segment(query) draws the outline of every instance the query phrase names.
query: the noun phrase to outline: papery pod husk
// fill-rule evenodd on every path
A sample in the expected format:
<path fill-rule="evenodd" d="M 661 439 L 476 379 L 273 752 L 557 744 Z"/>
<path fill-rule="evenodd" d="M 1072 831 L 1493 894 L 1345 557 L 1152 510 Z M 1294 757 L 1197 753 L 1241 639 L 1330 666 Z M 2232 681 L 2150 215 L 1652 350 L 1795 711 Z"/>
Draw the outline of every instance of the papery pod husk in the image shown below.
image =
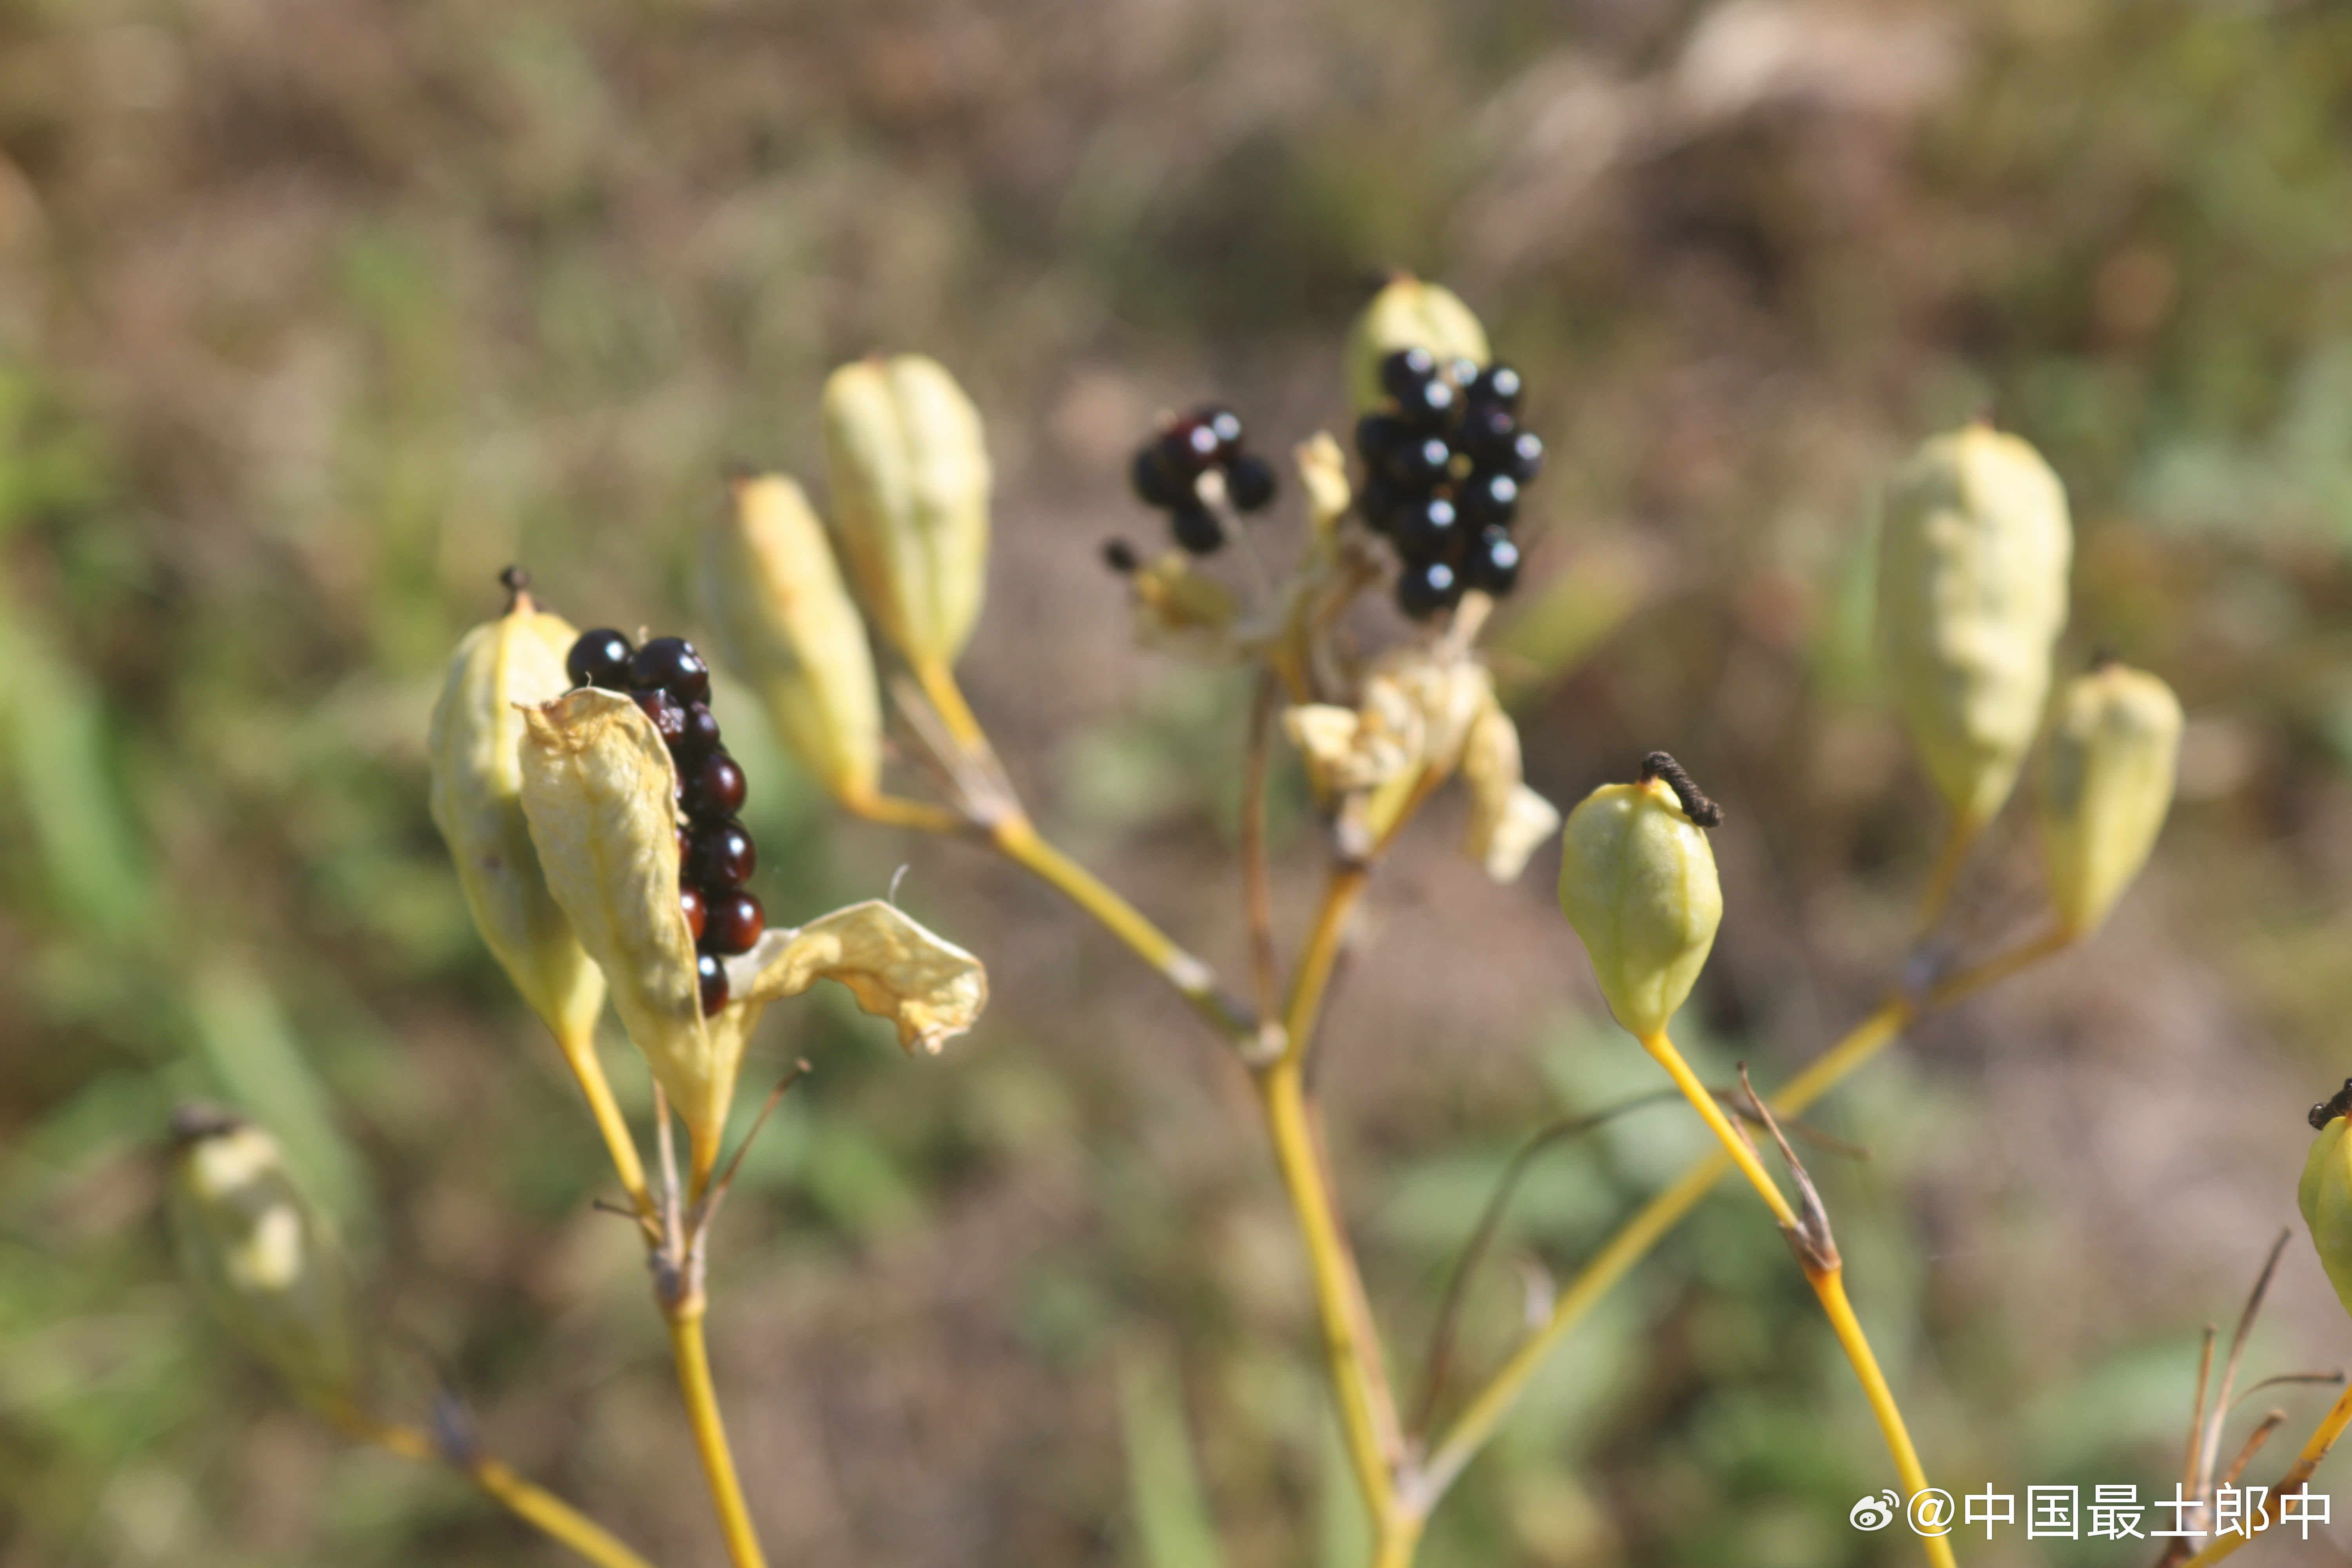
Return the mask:
<path fill-rule="evenodd" d="M 1471 795 L 1472 810 L 1465 848 L 1495 882 L 1507 883 L 1516 880 L 1537 846 L 1562 826 L 1560 816 L 1549 801 L 1524 784 L 1522 752 L 1516 726 L 1500 704 L 1490 700 L 1472 726 L 1462 753 L 1461 772 Z"/>
<path fill-rule="evenodd" d="M 692 938 L 679 906 L 673 763 L 649 721 L 626 697 L 585 689 L 525 715 L 524 805 L 555 895 L 610 979 L 615 1009 L 688 1131 L 697 1184 L 712 1172 L 748 1037 L 768 1004 L 824 978 L 841 981 L 866 1011 L 891 1018 L 907 1047 L 937 1050 L 944 1038 L 969 1027 L 986 1000 L 985 974 L 978 961 L 885 904 L 860 904 L 793 930 L 771 929 L 751 952 L 728 961 L 730 1001 L 711 1017 L 701 1014 Z"/>
<path fill-rule="evenodd" d="M 720 664 L 760 696 L 780 734 L 798 759 L 838 800 L 863 801 L 876 795 L 880 773 L 882 722 L 879 689 L 864 623 L 846 589 L 824 529 L 794 480 L 772 474 L 739 480 L 734 487 L 732 514 L 707 534 L 697 582 L 699 605 Z"/>
<path fill-rule="evenodd" d="M 278 1144 L 266 1131 L 218 1112 L 185 1107 L 173 1117 L 174 1145 L 166 1184 L 166 1207 L 182 1267 L 212 1314 L 230 1333 L 273 1369 L 299 1400 L 329 1415 L 352 1409 L 357 1396 L 359 1361 L 348 1280 L 329 1230 L 288 1173 Z"/>
<path fill-rule="evenodd" d="M 1662 779 L 1601 786 L 1576 806 L 1566 822 L 1559 887 L 1560 905 L 1586 948 L 1604 997 L 1620 1024 L 1644 1042 L 1661 1034 L 1686 999 L 1708 955 L 1722 913 L 1720 886 L 1706 834 L 1687 817 L 1672 790 Z"/>
<path fill-rule="evenodd" d="M 1990 820 L 2006 801 L 2041 721 L 2050 682 L 2053 645 L 2066 621 L 2072 541 L 2066 497 L 2056 475 L 2029 443 L 1979 423 L 1926 442 L 1892 484 L 1881 545 L 1878 589 L 1879 634 L 1894 700 L 1927 773 L 1958 818 L 1973 827 Z"/>
<path fill-rule="evenodd" d="M 2184 716 L 2170 687 L 2154 675 L 2113 663 L 2069 682 L 2054 707 L 2039 771 L 2039 811 L 2045 876 L 2062 926 L 2072 936 L 2096 931 L 2144 865 L 2163 826 L 2172 801 Z"/>
<path fill-rule="evenodd" d="M 2310 1150 L 2298 1188 L 2299 1206 L 2326 1273 L 2347 1311 L 2352 1311 L 2352 1143 L 2347 1141 L 2347 1119 L 2339 1114 L 2327 1121 Z"/>
<path fill-rule="evenodd" d="M 604 995 L 604 982 L 551 892 L 523 812 L 519 744 L 525 725 L 518 706 L 534 706 L 560 697 L 570 685 L 564 660 L 578 634 L 562 617 L 538 610 L 527 594 L 519 592 L 508 613 L 468 632 L 453 658 L 429 727 L 430 811 L 452 854 L 463 892 L 478 931 L 525 1000 L 568 1047 L 590 1040 Z"/>
<path fill-rule="evenodd" d="M 1346 344 L 1346 375 L 1352 408 L 1360 415 L 1380 406 L 1388 397 L 1381 386 L 1379 365 L 1389 354 L 1412 346 L 1428 350 L 1440 363 L 1466 359 L 1484 368 L 1491 362 L 1491 349 L 1482 323 L 1460 299 L 1444 287 L 1402 274 L 1384 286 L 1356 321 Z"/>
<path fill-rule="evenodd" d="M 952 664 L 969 639 L 982 604 L 989 538 L 992 470 L 978 410 L 945 369 L 926 356 L 911 354 L 856 361 L 835 370 L 824 388 L 823 418 L 836 537 L 861 598 L 879 632 L 913 664 Z"/>
<path fill-rule="evenodd" d="M 1129 578 L 1137 637 L 1141 645 L 1200 665 L 1227 665 L 1241 659 L 1244 650 L 1234 634 L 1242 606 L 1231 589 L 1214 578 L 1192 569 L 1192 557 L 1173 550 L 1139 567 Z"/>

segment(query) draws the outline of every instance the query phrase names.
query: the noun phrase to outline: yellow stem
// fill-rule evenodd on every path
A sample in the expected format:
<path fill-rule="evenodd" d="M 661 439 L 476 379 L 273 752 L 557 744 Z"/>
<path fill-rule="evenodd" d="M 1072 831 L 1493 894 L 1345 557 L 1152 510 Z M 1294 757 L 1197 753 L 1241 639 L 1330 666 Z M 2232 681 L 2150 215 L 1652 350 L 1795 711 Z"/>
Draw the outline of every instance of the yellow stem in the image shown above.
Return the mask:
<path fill-rule="evenodd" d="M 628 1199 L 642 1220 L 653 1220 L 655 1210 L 640 1156 L 625 1121 L 613 1095 L 596 1048 L 593 1026 L 572 1037 L 558 1037 L 558 1045 L 587 1102 Z"/>
<path fill-rule="evenodd" d="M 1881 1427 L 1883 1437 L 1894 1459 L 1906 1498 L 1916 1496 L 1929 1485 L 1896 1403 L 1849 1302 L 1843 1288 L 1842 1268 L 1817 1270 L 1808 1267 L 1806 1274 L 1861 1384 Z M 1948 1541 L 1943 1536 L 1923 1536 L 1923 1546 L 1936 1568 L 1953 1568 L 1954 1559 Z"/>
<path fill-rule="evenodd" d="M 2352 1421 L 2352 1386 L 2347 1386 L 2312 1434 L 2297 1458 L 2270 1492 L 2272 1502 L 2305 1484 Z M 2201 1568 L 2222 1560 L 2251 1542 L 2251 1535 L 2236 1534 L 2215 1538 L 2207 1547 L 2182 1564 L 2180 1568 Z"/>
<path fill-rule="evenodd" d="M 736 1568 L 764 1568 L 765 1560 L 751 1521 L 719 1408 L 704 1338 L 702 1304 L 695 1300 L 668 1313 L 670 1338 L 681 1392 L 730 1557 Z"/>
<path fill-rule="evenodd" d="M 602 1568 L 650 1568 L 646 1561 L 589 1518 L 549 1492 L 522 1479 L 500 1459 L 484 1455 L 466 1464 L 454 1460 L 484 1492 L 527 1523 Z M 410 1426 L 381 1422 L 357 1410 L 334 1412 L 332 1419 L 348 1436 L 404 1458 L 427 1462 L 444 1458 L 427 1435 Z"/>
<path fill-rule="evenodd" d="M 1644 1048 L 1664 1068 L 1733 1162 L 1750 1183 L 1784 1230 L 1794 1232 L 1801 1226 L 1795 1211 L 1745 1137 L 1732 1126 L 1711 1091 L 1697 1077 L 1664 1029 L 1640 1038 Z"/>
<path fill-rule="evenodd" d="M 1972 816 L 1954 816 L 1923 894 L 1918 919 L 1918 933 L 1924 938 L 1939 922 L 1982 825 Z"/>
<path fill-rule="evenodd" d="M 917 682 L 939 715 L 951 738 L 971 755 L 983 759 L 992 754 L 983 731 L 964 697 L 950 666 L 942 660 L 929 659 L 913 662 L 911 668 Z"/>
<path fill-rule="evenodd" d="M 843 808 L 868 821 L 921 831 L 948 834 L 961 831 L 969 826 L 964 817 L 953 811 L 933 804 L 885 795 L 869 794 L 840 796 Z"/>
<path fill-rule="evenodd" d="M 1396 1512 L 1379 1525 L 1376 1546 L 1375 1568 L 1411 1568 L 1423 1528 L 1423 1520 L 1419 1516 Z"/>
<path fill-rule="evenodd" d="M 1294 976 L 1285 1016 L 1285 1059 L 1295 1064 L 1304 1059 L 1344 941 L 1348 923 L 1370 879 L 1370 868 L 1363 864 L 1343 863 L 1334 867 Z"/>

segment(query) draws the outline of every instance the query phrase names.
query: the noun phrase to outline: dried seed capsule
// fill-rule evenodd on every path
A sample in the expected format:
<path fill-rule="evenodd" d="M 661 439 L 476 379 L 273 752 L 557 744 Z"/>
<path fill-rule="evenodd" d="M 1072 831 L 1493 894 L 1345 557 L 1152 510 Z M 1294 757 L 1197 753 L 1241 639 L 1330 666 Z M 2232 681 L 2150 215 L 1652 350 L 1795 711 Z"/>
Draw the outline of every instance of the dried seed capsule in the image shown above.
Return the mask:
<path fill-rule="evenodd" d="M 517 591 L 507 614 L 467 633 L 452 659 L 429 731 L 430 813 L 449 847 L 469 910 L 481 936 L 526 1002 L 567 1047 L 588 1039 L 605 996 L 604 983 L 548 886 L 521 803 L 521 767 L 517 750 L 525 724 L 517 706 L 547 702 L 578 683 L 566 669 L 566 656 L 582 641 L 561 617 L 539 611 L 527 592 Z"/>
<path fill-rule="evenodd" d="M 2155 676 L 2113 663 L 2071 682 L 2055 705 L 2039 772 L 2039 810 L 2045 875 L 2063 928 L 2074 936 L 2097 929 L 2147 859 L 2170 806 L 2184 716 L 2169 687 Z"/>
<path fill-rule="evenodd" d="M 1559 893 L 1563 910 L 1585 944 L 1604 997 L 1621 1026 L 1644 1040 L 1662 1032 L 1688 995 L 1711 948 L 1723 908 L 1716 868 L 1706 835 L 1687 814 L 1669 781 L 1645 768 L 1642 783 L 1601 786 L 1569 814 Z"/>
<path fill-rule="evenodd" d="M 863 800 L 877 793 L 880 771 L 882 723 L 879 690 L 865 626 L 846 590 L 822 527 L 793 480 L 763 475 L 735 484 L 732 512 L 706 535 L 695 587 L 713 647 L 727 668 L 759 695 L 779 733 L 798 760 L 836 799 Z"/>
<path fill-rule="evenodd" d="M 2006 800 L 2040 722 L 2049 685 L 2053 646 L 2065 622 L 2072 531 L 2061 482 L 2030 445 L 1980 423 L 1927 441 L 1893 483 L 1881 544 L 1878 591 L 1879 632 L 1895 702 L 1928 774 L 1964 826 L 1987 822 Z"/>
<path fill-rule="evenodd" d="M 350 1409 L 357 1394 L 357 1357 L 346 1277 L 325 1227 L 286 1171 L 278 1143 L 268 1132 L 217 1111 L 184 1107 L 173 1115 L 174 1145 L 167 1191 L 167 1205 L 181 1264 L 208 1308 L 226 1329 L 275 1370 L 303 1402 L 331 1415 Z"/>
<path fill-rule="evenodd" d="M 856 362 L 835 370 L 824 391 L 824 423 L 840 551 L 877 630 L 913 663 L 951 663 L 966 645 L 984 595 L 992 472 L 978 412 L 952 377 L 935 362 L 918 354 Z"/>
<path fill-rule="evenodd" d="M 1353 406 L 1360 413 L 1377 407 L 1388 395 L 1381 377 L 1382 363 L 1399 350 L 1423 349 L 1435 363 L 1465 359 L 1483 367 L 1491 359 L 1486 333 L 1475 315 L 1449 290 L 1402 274 L 1381 289 L 1352 328 L 1346 350 L 1346 375 Z"/>

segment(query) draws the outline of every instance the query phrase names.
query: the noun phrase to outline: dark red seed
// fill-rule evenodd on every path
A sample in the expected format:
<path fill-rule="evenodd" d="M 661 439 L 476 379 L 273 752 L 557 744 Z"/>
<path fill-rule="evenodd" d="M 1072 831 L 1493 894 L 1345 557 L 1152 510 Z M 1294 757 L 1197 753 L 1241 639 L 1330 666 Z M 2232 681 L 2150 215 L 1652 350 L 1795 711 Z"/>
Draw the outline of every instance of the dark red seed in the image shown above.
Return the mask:
<path fill-rule="evenodd" d="M 691 862 L 692 849 L 692 840 L 687 828 L 678 826 L 676 829 L 676 837 L 682 874 Z"/>
<path fill-rule="evenodd" d="M 736 821 L 726 819 L 694 829 L 688 875 L 710 894 L 740 887 L 749 880 L 757 866 L 756 847 L 751 835 Z"/>
<path fill-rule="evenodd" d="M 1244 453 L 1232 458 L 1226 472 L 1227 492 L 1234 507 L 1242 512 L 1255 512 L 1271 502 L 1279 488 L 1276 473 L 1272 464 L 1261 456 Z"/>
<path fill-rule="evenodd" d="M 711 952 L 698 953 L 697 972 L 701 1009 L 705 1016 L 715 1015 L 727 1005 L 730 988 L 721 960 Z"/>
<path fill-rule="evenodd" d="M 687 706 L 683 732 L 677 747 L 682 756 L 696 756 L 710 752 L 719 746 L 720 739 L 719 726 L 705 703 L 696 702 Z"/>
<path fill-rule="evenodd" d="M 1192 417 L 1205 426 L 1218 441 L 1217 457 L 1219 460 L 1228 459 L 1238 452 L 1244 434 L 1243 424 L 1237 413 L 1223 405 L 1206 405 L 1195 410 Z"/>
<path fill-rule="evenodd" d="M 745 798 L 747 784 L 741 767 L 723 751 L 714 751 L 684 773 L 683 809 L 692 817 L 729 817 L 740 810 Z"/>
<path fill-rule="evenodd" d="M 702 942 L 710 952 L 731 956 L 749 952 L 764 931 L 764 912 L 758 898 L 748 892 L 737 890 L 717 894 L 711 898 Z"/>
<path fill-rule="evenodd" d="M 593 686 L 614 690 L 627 689 L 633 650 L 625 635 L 610 628 L 597 628 L 582 634 L 566 655 L 566 670 L 573 687 Z"/>
<path fill-rule="evenodd" d="M 707 928 L 709 903 L 701 889 L 691 883 L 682 883 L 679 889 L 679 901 L 693 939 L 698 942 L 702 941 Z"/>
<path fill-rule="evenodd" d="M 651 689 L 633 693 L 634 700 L 653 724 L 665 745 L 674 747 L 679 743 L 686 731 L 687 719 L 685 708 L 667 690 Z"/>
<path fill-rule="evenodd" d="M 668 691 L 681 705 L 703 700 L 709 689 L 709 668 L 690 642 L 681 637 L 667 637 L 652 639 L 636 651 L 631 665 L 631 683 L 639 689 L 658 688 Z"/>
<path fill-rule="evenodd" d="M 1178 477 L 1180 486 L 1187 479 L 1196 478 L 1214 463 L 1221 445 L 1215 432 L 1197 418 L 1183 418 L 1168 426 L 1160 438 L 1160 451 L 1164 464 L 1171 473 Z"/>

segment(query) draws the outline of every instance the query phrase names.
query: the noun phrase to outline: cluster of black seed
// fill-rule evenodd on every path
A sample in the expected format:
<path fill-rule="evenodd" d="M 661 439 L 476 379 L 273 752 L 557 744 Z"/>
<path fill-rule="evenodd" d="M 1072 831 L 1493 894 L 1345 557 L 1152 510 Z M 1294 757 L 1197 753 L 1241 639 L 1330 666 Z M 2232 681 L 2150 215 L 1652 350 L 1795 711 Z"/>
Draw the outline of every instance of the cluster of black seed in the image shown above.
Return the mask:
<path fill-rule="evenodd" d="M 688 640 L 675 637 L 655 637 L 637 648 L 618 630 L 601 628 L 583 633 L 567 654 L 567 673 L 575 686 L 590 686 L 629 694 L 653 723 L 672 755 L 678 785 L 679 903 L 696 942 L 700 1003 L 706 1016 L 725 1006 L 730 988 L 722 959 L 750 951 L 764 931 L 764 913 L 758 898 L 744 889 L 756 866 L 756 845 L 736 816 L 746 796 L 746 775 L 720 743 L 719 728 L 709 707 L 709 668 Z"/>
<path fill-rule="evenodd" d="M 1199 496 L 1199 482 L 1213 468 L 1223 470 L 1226 495 L 1237 511 L 1256 512 L 1270 502 L 1278 489 L 1276 469 L 1265 458 L 1244 449 L 1243 425 L 1237 414 L 1223 405 L 1206 405 L 1175 420 L 1135 453 L 1129 475 L 1135 493 L 1147 505 L 1169 512 L 1175 543 L 1192 555 L 1207 555 L 1223 546 L 1225 535 L 1216 516 Z"/>
<path fill-rule="evenodd" d="M 1522 488 L 1539 473 L 1545 451 L 1540 438 L 1517 426 L 1520 374 L 1502 363 L 1482 369 L 1467 360 L 1441 366 L 1427 351 L 1412 347 L 1389 355 L 1379 367 L 1386 404 L 1360 420 L 1355 437 L 1369 475 L 1357 499 L 1367 526 L 1391 539 L 1402 562 L 1396 600 L 1405 615 L 1421 620 L 1456 604 L 1472 588 L 1498 597 L 1509 594 L 1518 577 L 1521 553 L 1510 532 Z"/>

